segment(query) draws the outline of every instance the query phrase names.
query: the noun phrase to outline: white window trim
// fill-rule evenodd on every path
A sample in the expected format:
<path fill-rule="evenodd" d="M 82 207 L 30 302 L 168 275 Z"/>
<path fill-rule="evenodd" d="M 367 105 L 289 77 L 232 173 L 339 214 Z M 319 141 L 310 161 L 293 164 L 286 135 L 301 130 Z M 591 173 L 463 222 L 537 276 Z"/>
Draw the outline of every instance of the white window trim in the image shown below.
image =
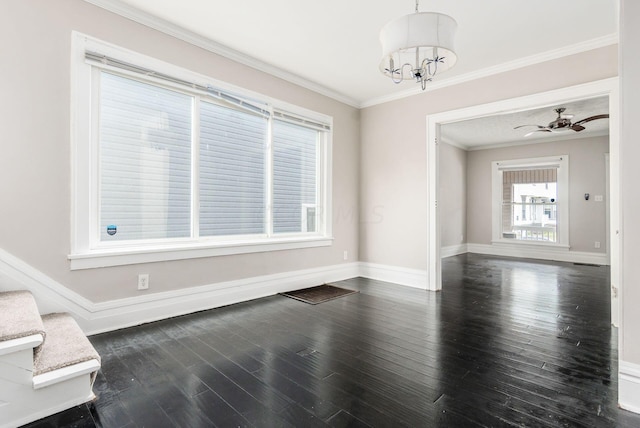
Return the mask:
<path fill-rule="evenodd" d="M 543 247 L 551 247 L 568 251 L 570 249 L 569 236 L 569 155 L 564 155 L 556 156 L 498 161 L 492 161 L 492 245 Z M 523 240 L 506 239 L 502 237 L 502 206 L 503 190 L 502 169 L 521 168 L 558 167 L 558 174 L 557 178 L 558 186 L 558 228 L 557 232 L 558 242 L 554 243 L 544 242 L 535 242 Z"/>
<path fill-rule="evenodd" d="M 273 108 L 333 126 L 331 117 L 225 83 L 102 41 L 74 31 L 72 35 L 71 82 L 71 177 L 72 183 L 71 218 L 71 252 L 68 256 L 71 270 L 216 256 L 328 246 L 332 245 L 332 133 L 327 131 L 323 151 L 319 153 L 320 181 L 318 185 L 318 217 L 319 233 L 286 234 L 268 237 L 229 237 L 225 239 L 188 239 L 165 241 L 123 243 L 117 246 L 103 245 L 97 246 L 94 238 L 98 216 L 97 173 L 98 157 L 95 143 L 92 139 L 92 120 L 97 120 L 86 107 L 92 104 L 90 87 L 94 68 L 85 61 L 85 51 L 93 51 L 144 67 L 160 71 L 184 80 L 213 84 L 222 89 L 263 101 Z M 271 207 L 267 207 L 269 221 L 271 217 Z"/>

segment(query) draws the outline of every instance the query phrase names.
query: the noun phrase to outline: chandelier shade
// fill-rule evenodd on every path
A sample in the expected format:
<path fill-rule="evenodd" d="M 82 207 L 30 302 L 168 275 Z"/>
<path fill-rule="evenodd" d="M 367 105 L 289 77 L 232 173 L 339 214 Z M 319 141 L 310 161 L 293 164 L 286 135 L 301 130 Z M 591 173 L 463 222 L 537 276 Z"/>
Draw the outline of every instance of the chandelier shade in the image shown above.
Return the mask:
<path fill-rule="evenodd" d="M 414 79 L 422 84 L 423 90 L 426 84 L 436 73 L 445 71 L 455 65 L 457 58 L 454 47 L 454 41 L 457 24 L 453 18 L 445 14 L 428 12 L 418 12 L 395 19 L 383 27 L 380 34 L 383 54 L 379 67 L 381 72 L 397 83 L 403 80 L 410 80 Z"/>

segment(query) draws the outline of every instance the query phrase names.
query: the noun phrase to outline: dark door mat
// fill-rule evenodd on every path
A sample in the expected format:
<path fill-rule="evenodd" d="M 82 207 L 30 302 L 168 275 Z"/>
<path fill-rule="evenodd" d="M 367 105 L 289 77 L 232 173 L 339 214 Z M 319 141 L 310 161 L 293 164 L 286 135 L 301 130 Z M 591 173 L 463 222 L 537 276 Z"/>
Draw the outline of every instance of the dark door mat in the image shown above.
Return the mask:
<path fill-rule="evenodd" d="M 325 284 L 318 286 L 284 293 L 280 293 L 281 295 L 305 302 L 313 305 L 321 303 L 341 297 L 356 293 L 358 293 L 358 291 L 340 288 L 335 286 Z"/>

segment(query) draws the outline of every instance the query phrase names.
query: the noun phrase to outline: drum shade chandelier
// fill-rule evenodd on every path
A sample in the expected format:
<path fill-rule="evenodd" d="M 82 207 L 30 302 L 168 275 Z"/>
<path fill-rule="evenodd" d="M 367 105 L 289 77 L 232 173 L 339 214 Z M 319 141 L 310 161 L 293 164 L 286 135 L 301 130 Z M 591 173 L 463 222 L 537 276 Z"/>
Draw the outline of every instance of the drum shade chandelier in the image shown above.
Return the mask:
<path fill-rule="evenodd" d="M 427 83 L 439 72 L 444 72 L 455 65 L 457 58 L 454 48 L 454 38 L 457 27 L 456 21 L 448 15 L 430 12 L 418 12 L 419 0 L 416 1 L 415 13 L 392 20 L 383 27 L 380 34 L 383 56 L 379 67 L 381 72 L 397 84 L 404 80 L 416 80 L 424 91 Z"/>

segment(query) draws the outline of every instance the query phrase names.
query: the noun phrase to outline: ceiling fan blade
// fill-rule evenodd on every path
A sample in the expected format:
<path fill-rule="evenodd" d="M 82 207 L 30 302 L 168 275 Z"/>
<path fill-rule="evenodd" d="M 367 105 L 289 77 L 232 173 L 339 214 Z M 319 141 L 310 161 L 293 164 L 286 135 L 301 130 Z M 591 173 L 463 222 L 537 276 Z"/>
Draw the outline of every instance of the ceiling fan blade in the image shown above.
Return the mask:
<path fill-rule="evenodd" d="M 582 126 L 577 124 L 573 124 L 570 128 L 575 131 L 578 132 L 582 131 L 582 130 L 586 129 L 586 128 Z"/>
<path fill-rule="evenodd" d="M 540 132 L 553 132 L 552 130 L 542 127 L 542 129 L 535 130 L 528 133 L 523 136 L 526 137 L 527 137 L 535 133 Z"/>
<path fill-rule="evenodd" d="M 523 127 L 534 126 L 539 128 L 540 129 L 546 129 L 546 127 L 539 125 L 533 125 L 527 124 L 529 125 L 522 125 L 514 127 L 514 129 L 518 129 Z"/>
<path fill-rule="evenodd" d="M 597 115 L 586 118 L 576 122 L 572 125 L 581 125 L 583 124 L 594 120 L 603 119 L 609 118 L 609 114 L 600 114 L 602 115 Z"/>

